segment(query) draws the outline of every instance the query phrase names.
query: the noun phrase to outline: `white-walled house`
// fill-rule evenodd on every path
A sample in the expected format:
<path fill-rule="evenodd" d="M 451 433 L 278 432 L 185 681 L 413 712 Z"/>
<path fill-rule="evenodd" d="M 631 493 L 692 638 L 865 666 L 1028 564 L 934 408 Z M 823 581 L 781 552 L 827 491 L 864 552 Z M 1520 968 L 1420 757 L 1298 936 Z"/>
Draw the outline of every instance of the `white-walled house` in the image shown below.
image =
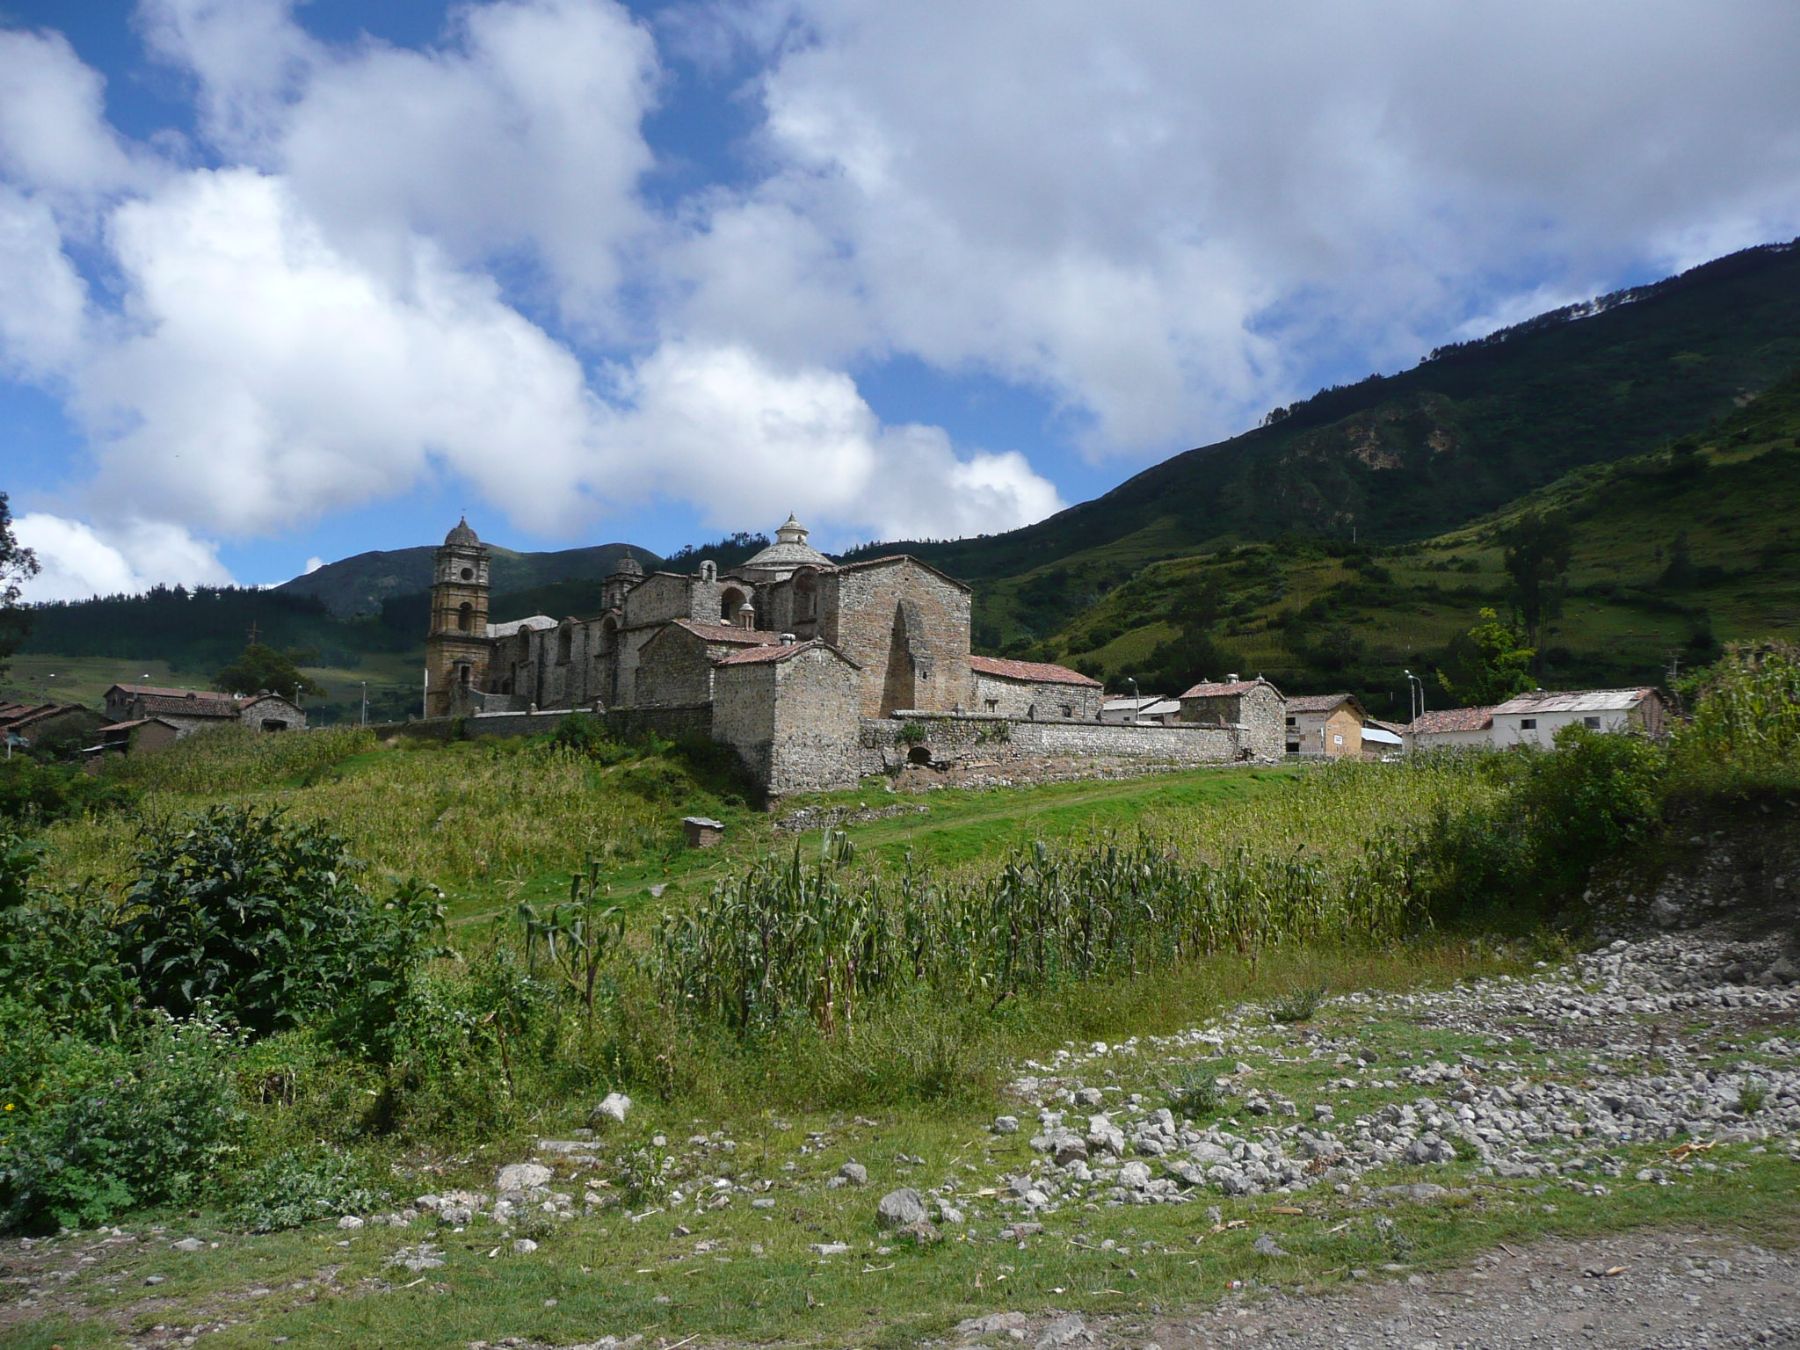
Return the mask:
<path fill-rule="evenodd" d="M 1492 709 L 1491 742 L 1497 749 L 1526 744 L 1549 749 L 1557 732 L 1569 725 L 1582 725 L 1599 732 L 1629 732 L 1658 737 L 1664 732 L 1665 710 L 1661 696 L 1651 688 L 1582 691 L 1538 691 L 1517 695 Z"/>
<path fill-rule="evenodd" d="M 1406 739 L 1411 750 L 1450 748 L 1508 748 L 1521 745 L 1552 749 L 1556 733 L 1570 724 L 1608 733 L 1624 732 L 1659 737 L 1665 732 L 1666 708 L 1659 694 L 1651 688 L 1575 691 L 1535 691 L 1517 695 L 1497 706 L 1428 711 L 1408 725 Z"/>

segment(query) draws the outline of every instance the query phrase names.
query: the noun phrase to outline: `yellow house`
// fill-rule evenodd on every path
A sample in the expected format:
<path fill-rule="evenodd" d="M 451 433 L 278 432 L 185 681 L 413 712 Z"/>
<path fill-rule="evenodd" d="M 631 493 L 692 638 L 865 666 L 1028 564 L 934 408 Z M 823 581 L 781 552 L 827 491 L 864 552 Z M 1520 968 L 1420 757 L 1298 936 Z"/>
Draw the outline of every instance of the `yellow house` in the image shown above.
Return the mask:
<path fill-rule="evenodd" d="M 1290 757 L 1336 758 L 1361 756 L 1363 752 L 1362 727 L 1368 716 L 1356 698 L 1347 692 L 1337 694 L 1290 696 L 1285 711 L 1286 754 Z"/>

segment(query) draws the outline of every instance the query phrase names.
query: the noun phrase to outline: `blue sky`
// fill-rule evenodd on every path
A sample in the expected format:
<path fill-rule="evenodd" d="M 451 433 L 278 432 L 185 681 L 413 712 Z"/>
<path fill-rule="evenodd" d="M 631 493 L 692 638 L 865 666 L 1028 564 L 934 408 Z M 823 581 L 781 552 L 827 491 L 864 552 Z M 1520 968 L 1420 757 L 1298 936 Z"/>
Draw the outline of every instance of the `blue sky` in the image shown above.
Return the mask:
<path fill-rule="evenodd" d="M 659 551 L 799 513 L 823 544 L 1004 530 L 1089 497 L 1169 454 L 1231 434 L 1315 387 L 1405 366 L 1435 345 L 1800 229 L 1800 8 L 1781 0 L 1734 3 L 1244 4 L 824 0 L 500 1 L 176 0 L 81 4 L 0 0 L 0 486 L 45 571 L 27 594 L 45 600 L 168 582 L 271 582 L 352 552 L 435 541 L 463 510 L 486 538 L 526 549 L 625 539 Z"/>

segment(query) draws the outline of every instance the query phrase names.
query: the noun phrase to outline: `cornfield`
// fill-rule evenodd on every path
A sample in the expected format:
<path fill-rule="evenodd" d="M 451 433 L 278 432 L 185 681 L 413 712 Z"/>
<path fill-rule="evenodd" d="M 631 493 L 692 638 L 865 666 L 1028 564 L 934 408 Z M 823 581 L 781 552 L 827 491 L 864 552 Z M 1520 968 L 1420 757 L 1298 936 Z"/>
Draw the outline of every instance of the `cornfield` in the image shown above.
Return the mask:
<path fill-rule="evenodd" d="M 1251 955 L 1278 944 L 1391 936 L 1417 920 L 1404 830 L 1386 828 L 1335 862 L 1293 847 L 1261 854 L 1241 845 L 1216 862 L 1149 833 L 1057 848 L 1041 843 L 1012 854 L 987 878 L 931 882 L 907 866 L 897 877 L 848 875 L 849 845 L 842 835 L 829 837 L 817 860 L 804 862 L 798 849 L 719 886 L 704 903 L 665 916 L 650 947 L 650 974 L 667 999 L 745 1033 L 770 1030 L 791 1019 L 805 1019 L 827 1032 L 850 1028 L 874 999 L 917 986 L 957 997 L 1003 998 L 1067 981 L 1133 974 L 1225 950 Z"/>

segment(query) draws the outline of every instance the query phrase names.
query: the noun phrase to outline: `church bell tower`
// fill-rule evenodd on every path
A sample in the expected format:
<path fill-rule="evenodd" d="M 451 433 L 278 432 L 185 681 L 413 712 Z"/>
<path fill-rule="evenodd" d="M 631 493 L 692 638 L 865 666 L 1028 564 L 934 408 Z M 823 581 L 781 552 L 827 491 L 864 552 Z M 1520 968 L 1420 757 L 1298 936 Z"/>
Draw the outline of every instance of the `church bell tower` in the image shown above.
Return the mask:
<path fill-rule="evenodd" d="M 436 554 L 431 599 L 431 616 L 426 645 L 425 716 L 457 715 L 480 710 L 477 695 L 486 686 L 491 645 L 487 636 L 489 595 L 489 551 L 464 519 L 449 532 Z"/>

